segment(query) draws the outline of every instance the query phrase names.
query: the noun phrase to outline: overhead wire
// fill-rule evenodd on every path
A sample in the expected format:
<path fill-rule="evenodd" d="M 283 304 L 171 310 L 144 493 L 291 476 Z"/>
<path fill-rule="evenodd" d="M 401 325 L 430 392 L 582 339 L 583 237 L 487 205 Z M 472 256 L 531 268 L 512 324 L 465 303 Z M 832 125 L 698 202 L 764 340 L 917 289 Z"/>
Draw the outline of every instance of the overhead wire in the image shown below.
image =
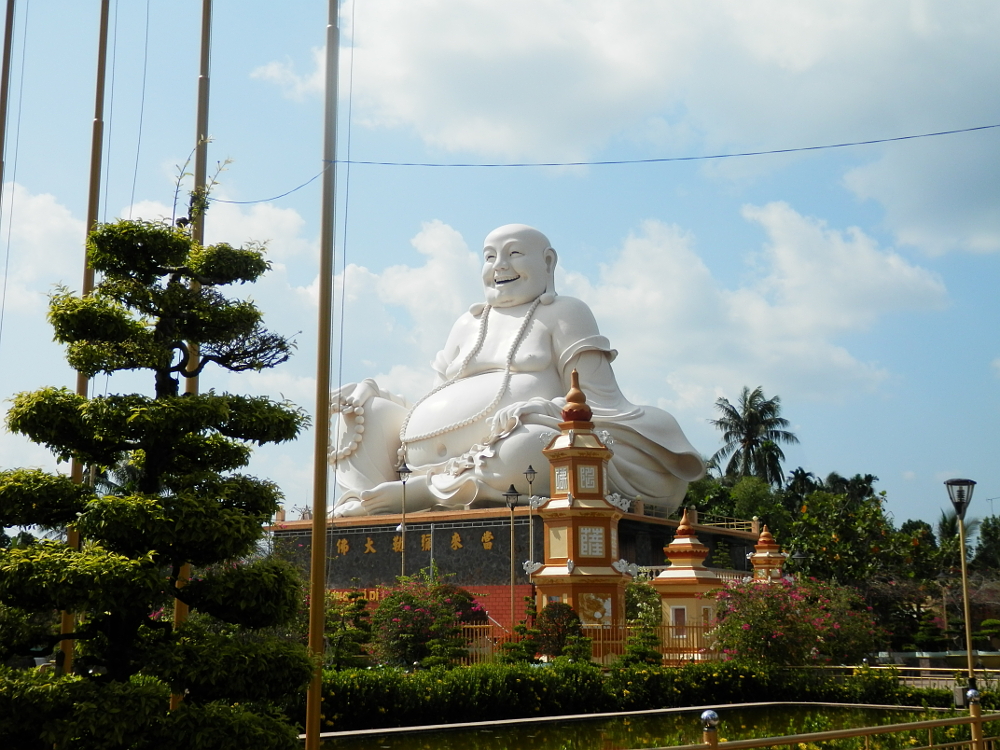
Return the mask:
<path fill-rule="evenodd" d="M 477 163 L 390 162 L 376 161 L 354 161 L 355 164 L 378 166 L 454 168 L 516 168 L 549 167 L 604 166 L 714 160 L 825 150 L 886 143 L 957 134 L 990 129 L 1000 127 L 996 124 L 910 135 L 820 145 L 720 154 L 630 159 L 560 162 Z"/>
<path fill-rule="evenodd" d="M 140 159 L 143 128 L 148 66 L 149 48 L 150 14 L 150 0 L 146 0 L 145 22 L 143 51 L 142 81 L 141 86 L 139 116 L 135 158 L 129 205 L 129 212 L 128 219 L 132 218 Z"/>
<path fill-rule="evenodd" d="M 117 35 L 119 15 L 119 0 L 114 1 L 114 20 L 112 28 L 111 71 L 110 92 L 108 110 L 108 123 L 106 141 L 107 145 L 103 152 L 104 170 L 103 208 L 102 221 L 107 222 L 108 201 L 110 177 L 111 152 L 114 118 L 115 87 L 117 64 Z"/>
<path fill-rule="evenodd" d="M 366 160 L 337 160 L 339 164 L 371 166 L 441 168 L 527 168 L 631 165 L 716 160 L 828 150 L 887 143 L 967 133 L 1000 128 L 999 123 L 972 127 L 876 139 L 797 147 L 717 154 L 629 159 L 559 162 L 526 162 L 492 163 L 401 162 Z M 321 176 L 328 169 L 335 165 L 328 164 L 318 173 L 300 185 L 271 198 L 241 201 L 210 198 L 212 202 L 240 205 L 249 205 L 276 201 L 303 189 Z"/>
<path fill-rule="evenodd" d="M 14 186 L 16 182 L 23 103 L 29 11 L 30 7 L 30 0 L 26 0 L 24 7 L 21 58 L 20 65 L 15 134 L 13 151 L 14 155 L 10 180 L 11 189 L 10 194 L 10 202 L 7 217 L 7 230 L 2 291 L 0 289 L 0 348 L 2 348 L 3 333 L 7 295 L 12 239 L 12 229 L 14 212 L 15 196 Z M 2 201 L 0 201 L 0 208 L 2 208 Z"/>

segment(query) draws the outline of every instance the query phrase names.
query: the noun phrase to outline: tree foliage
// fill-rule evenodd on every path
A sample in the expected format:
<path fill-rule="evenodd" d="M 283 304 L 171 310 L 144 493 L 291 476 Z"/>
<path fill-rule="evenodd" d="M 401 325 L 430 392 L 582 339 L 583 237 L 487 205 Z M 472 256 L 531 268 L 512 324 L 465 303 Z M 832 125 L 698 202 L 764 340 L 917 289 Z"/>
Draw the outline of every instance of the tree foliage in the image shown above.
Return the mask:
<path fill-rule="evenodd" d="M 782 581 L 768 584 L 748 583 L 732 584 L 716 594 L 718 624 L 713 631 L 717 646 L 728 658 L 775 665 L 796 666 L 812 664 L 856 664 L 876 648 L 877 630 L 871 611 L 853 588 L 808 579 L 796 582 Z"/>
<path fill-rule="evenodd" d="M 795 552 L 795 559 L 785 564 L 788 574 L 807 575 L 854 586 L 874 610 L 884 638 L 883 649 L 899 650 L 916 642 L 920 628 L 927 630 L 928 616 L 935 607 L 941 622 L 939 575 L 957 575 L 957 549 L 957 540 L 940 546 L 931 525 L 919 520 L 906 521 L 897 529 L 885 509 L 886 494 L 876 489 L 877 476 L 869 474 L 843 475 L 833 472 L 822 479 L 800 467 L 790 472 L 783 486 L 775 487 L 756 477 L 706 477 L 690 484 L 687 501 L 701 512 L 743 518 L 757 517 L 766 524 L 787 553 Z M 992 615 L 984 610 L 976 619 Z M 950 526 L 957 535 L 957 526 L 952 522 Z"/>
<path fill-rule="evenodd" d="M 87 298 L 60 287 L 50 298 L 49 319 L 70 365 L 87 376 L 133 369 L 151 374 L 151 392 L 85 397 L 59 387 L 16 394 L 6 418 L 7 428 L 51 450 L 60 461 L 73 460 L 92 468 L 101 479 L 93 489 L 60 475 L 25 469 L 0 470 L 0 526 L 31 525 L 53 529 L 72 523 L 86 540 L 79 549 L 44 541 L 0 550 L 0 627 L 18 633 L 16 652 L 69 639 L 77 642 L 79 674 L 36 680 L 29 672 L 5 672 L 0 680 L 4 696 L 50 694 L 131 718 L 105 739 L 93 728 L 97 709 L 67 711 L 57 700 L 42 701 L 4 730 L 35 742 L 80 747 L 146 747 L 137 735 L 155 737 L 167 726 L 180 747 L 230 747 L 241 736 L 246 747 L 295 747 L 294 733 L 271 705 L 303 686 L 312 670 L 305 649 L 259 631 L 295 617 L 300 583 L 290 565 L 274 560 L 249 561 L 282 497 L 276 485 L 240 472 L 248 465 L 252 446 L 293 440 L 307 420 L 304 413 L 288 403 L 212 391 L 180 395 L 180 379 L 201 374 L 210 364 L 232 372 L 267 369 L 288 359 L 292 342 L 265 329 L 260 311 L 249 301 L 226 297 L 224 286 L 257 280 L 269 267 L 260 247 L 198 246 L 184 230 L 152 222 L 120 221 L 98 226 L 88 237 L 88 260 L 102 278 Z M 77 612 L 81 622 L 74 633 L 43 633 L 29 625 L 59 609 Z M 190 605 L 197 618 L 176 631 L 158 615 L 177 599 Z M 188 693 L 183 709 L 166 715 L 166 686 Z M 186 562 L 203 567 L 199 579 L 183 586 L 181 569 Z M 201 627 L 199 618 L 228 623 L 222 630 Z M 226 734 L 225 743 L 208 739 Z"/>
<path fill-rule="evenodd" d="M 657 630 L 662 622 L 662 606 L 660 594 L 648 581 L 640 579 L 626 584 L 625 596 L 626 606 L 626 620 L 629 627 L 629 632 L 623 655 L 617 659 L 616 666 L 623 667 L 645 665 L 662 665 L 663 658 L 659 650 L 660 645 Z"/>
<path fill-rule="evenodd" d="M 978 531 L 978 537 L 974 555 L 971 564 L 972 568 L 978 572 L 1000 571 L 1000 518 L 992 514 L 982 519 Z"/>

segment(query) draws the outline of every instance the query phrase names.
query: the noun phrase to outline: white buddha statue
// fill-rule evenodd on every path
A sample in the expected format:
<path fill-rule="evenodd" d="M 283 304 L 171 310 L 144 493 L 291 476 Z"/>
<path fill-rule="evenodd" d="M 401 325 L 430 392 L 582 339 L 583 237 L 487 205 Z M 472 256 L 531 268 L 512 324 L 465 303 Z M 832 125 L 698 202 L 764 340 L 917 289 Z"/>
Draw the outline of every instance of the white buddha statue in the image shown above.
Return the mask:
<path fill-rule="evenodd" d="M 353 516 L 401 512 L 404 492 L 396 470 L 404 460 L 412 473 L 405 487 L 406 510 L 459 509 L 503 504 L 503 493 L 512 484 L 524 490 L 524 472 L 530 464 L 539 470 L 533 488 L 537 495 L 549 494 L 549 474 L 542 450 L 557 432 L 572 372 L 576 368 L 597 432 L 606 431 L 613 454 L 608 473 L 608 492 L 673 511 L 683 499 L 688 482 L 704 475 L 704 464 L 671 415 L 655 407 L 633 405 L 620 393 L 611 364 L 617 353 L 600 333 L 590 308 L 579 299 L 554 294 L 554 277 L 557 255 L 546 237 L 536 229 L 518 224 L 500 227 L 487 236 L 483 247 L 485 304 L 476 304 L 455 322 L 445 345 L 433 361 L 437 386 L 412 405 L 380 388 L 372 379 L 344 386 L 331 395 L 333 412 L 331 462 L 337 465 L 337 482 L 342 492 L 334 507 L 335 516 Z"/>

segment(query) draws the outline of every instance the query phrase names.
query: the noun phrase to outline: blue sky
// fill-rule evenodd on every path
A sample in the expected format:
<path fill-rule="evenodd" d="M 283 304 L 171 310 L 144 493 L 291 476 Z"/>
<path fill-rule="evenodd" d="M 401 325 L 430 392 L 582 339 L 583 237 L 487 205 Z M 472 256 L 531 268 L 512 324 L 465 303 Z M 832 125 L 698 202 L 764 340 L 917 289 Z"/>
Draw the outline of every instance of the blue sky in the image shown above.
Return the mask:
<path fill-rule="evenodd" d="M 713 404 L 748 385 L 778 396 L 802 444 L 787 449 L 786 469 L 878 475 L 894 519 L 935 519 L 947 502 L 943 479 L 964 475 L 980 482 L 969 515 L 985 516 L 1000 493 L 1000 338 L 997 333 L 1000 244 L 1000 128 L 970 133 L 851 148 L 711 161 L 560 168 L 431 168 L 352 165 L 339 167 L 337 305 L 343 301 L 342 382 L 373 376 L 385 387 L 414 398 L 431 386 L 430 362 L 458 314 L 480 297 L 478 247 L 489 230 L 511 221 L 532 224 L 546 233 L 559 253 L 558 290 L 587 300 L 620 355 L 614 367 L 629 399 L 669 409 L 706 456 L 718 449 Z M 693 2 L 565 0 L 351 0 L 342 6 L 340 159 L 444 163 L 596 161 L 732 153 L 875 139 L 999 124 L 1000 8 L 987 2 Z M 23 0 L 18 5 L 0 237 L 3 321 L 0 337 L 0 394 L 74 382 L 44 321 L 46 296 L 56 284 L 80 287 L 99 1 Z M 325 2 L 271 3 L 254 0 L 216 0 L 211 85 L 210 160 L 232 159 L 214 195 L 221 200 L 260 202 L 301 184 L 320 172 Z M 170 215 L 176 171 L 193 147 L 200 3 L 193 0 L 112 1 L 114 73 L 110 72 L 101 217 Z M 267 240 L 274 273 L 248 292 L 263 307 L 273 328 L 297 337 L 295 360 L 272 374 L 232 376 L 208 372 L 201 387 L 284 395 L 312 411 L 320 193 L 318 180 L 283 199 L 241 205 L 217 202 L 207 216 L 209 240 Z M 259 451 L 252 470 L 284 487 L 289 508 L 310 503 L 312 435 L 291 445 Z M 52 465 L 45 453 L 16 436 L 0 433 L 0 466 Z M 126 375 L 96 379 L 95 391 L 147 388 L 145 382 Z"/>

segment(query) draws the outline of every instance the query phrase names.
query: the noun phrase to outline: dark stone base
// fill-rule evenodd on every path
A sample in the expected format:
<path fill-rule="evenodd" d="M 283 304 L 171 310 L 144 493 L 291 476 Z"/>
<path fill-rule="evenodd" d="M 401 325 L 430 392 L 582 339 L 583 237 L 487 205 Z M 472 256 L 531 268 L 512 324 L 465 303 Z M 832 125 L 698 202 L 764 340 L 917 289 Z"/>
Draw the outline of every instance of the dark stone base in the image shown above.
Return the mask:
<path fill-rule="evenodd" d="M 405 545 L 405 572 L 410 576 L 434 563 L 441 578 L 461 586 L 510 584 L 510 512 L 501 508 L 448 513 L 407 514 Z M 332 519 L 328 525 L 326 579 L 330 589 L 369 588 L 393 584 L 402 571 L 400 515 L 387 515 L 352 519 Z M 619 556 L 642 567 L 666 565 L 662 547 L 671 541 L 678 521 L 626 513 L 619 525 Z M 746 553 L 752 551 L 757 536 L 746 532 L 697 526 L 696 531 L 701 542 L 710 548 L 708 564 L 722 568 L 711 558 L 720 544 L 726 545 L 732 569 L 748 570 Z M 298 564 L 308 576 L 311 549 L 311 521 L 295 521 L 276 525 L 272 528 L 276 553 Z M 529 519 L 527 508 L 517 508 L 514 518 L 515 584 L 529 584 L 521 564 L 529 558 Z M 542 561 L 544 548 L 543 523 L 535 513 L 531 518 L 535 561 Z"/>

